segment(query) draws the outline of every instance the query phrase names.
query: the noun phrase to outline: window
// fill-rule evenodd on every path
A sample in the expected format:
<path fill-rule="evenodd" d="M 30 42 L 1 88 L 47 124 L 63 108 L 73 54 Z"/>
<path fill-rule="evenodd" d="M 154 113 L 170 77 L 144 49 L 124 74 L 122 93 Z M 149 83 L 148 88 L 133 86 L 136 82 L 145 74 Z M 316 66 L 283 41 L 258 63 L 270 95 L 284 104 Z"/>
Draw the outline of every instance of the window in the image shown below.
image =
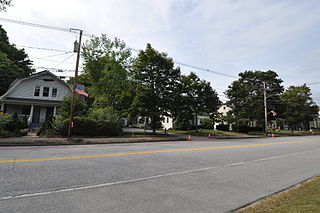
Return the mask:
<path fill-rule="evenodd" d="M 169 123 L 169 117 L 167 117 L 167 123 Z"/>
<path fill-rule="evenodd" d="M 39 96 L 40 94 L 40 86 L 37 86 L 35 87 L 34 96 Z"/>
<path fill-rule="evenodd" d="M 57 88 L 53 88 L 52 91 L 52 95 L 50 96 L 54 97 L 57 97 Z"/>
<path fill-rule="evenodd" d="M 49 95 L 49 87 L 44 87 L 43 90 L 43 97 L 48 97 Z"/>

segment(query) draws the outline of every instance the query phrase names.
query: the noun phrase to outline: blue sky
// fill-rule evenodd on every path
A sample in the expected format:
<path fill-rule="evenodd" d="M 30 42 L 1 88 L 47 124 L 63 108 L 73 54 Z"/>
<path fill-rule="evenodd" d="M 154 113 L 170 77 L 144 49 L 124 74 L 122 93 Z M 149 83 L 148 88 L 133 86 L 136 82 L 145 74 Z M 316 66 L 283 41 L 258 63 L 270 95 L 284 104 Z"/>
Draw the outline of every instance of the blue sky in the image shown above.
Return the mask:
<path fill-rule="evenodd" d="M 111 37 L 117 36 L 125 41 L 128 46 L 138 49 L 144 49 L 147 42 L 151 43 L 157 50 L 167 52 L 174 60 L 232 75 L 236 75 L 240 72 L 247 70 L 275 70 L 283 80 L 286 87 L 290 85 L 300 85 L 304 83 L 320 81 L 320 0 L 279 0 L 275 1 L 267 0 L 151 0 L 73 0 L 65 1 L 13 0 L 14 6 L 9 8 L 6 13 L 0 13 L 0 17 L 10 18 L 70 28 L 80 28 L 97 35 L 104 33 Z M 8 32 L 10 41 L 18 45 L 22 45 L 71 50 L 73 42 L 77 37 L 73 34 L 46 30 L 13 24 L 0 21 L 3 26 Z M 52 67 L 70 69 L 74 69 L 75 56 L 64 55 L 53 57 L 44 57 L 55 54 L 51 52 L 30 49 L 26 49 L 34 63 L 36 67 Z M 181 67 L 184 74 L 194 70 L 202 78 L 212 82 L 212 86 L 221 94 L 234 79 L 185 67 Z M 320 105 L 320 83 L 311 87 L 316 101 Z"/>

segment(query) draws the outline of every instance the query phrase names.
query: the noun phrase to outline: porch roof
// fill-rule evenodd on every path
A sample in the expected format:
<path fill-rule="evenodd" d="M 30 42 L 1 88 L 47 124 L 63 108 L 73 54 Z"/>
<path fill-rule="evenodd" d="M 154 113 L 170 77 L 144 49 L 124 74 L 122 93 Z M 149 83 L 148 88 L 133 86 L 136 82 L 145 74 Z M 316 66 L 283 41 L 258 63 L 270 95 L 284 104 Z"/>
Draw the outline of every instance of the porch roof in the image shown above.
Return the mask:
<path fill-rule="evenodd" d="M 32 99 L 22 98 L 12 98 L 8 97 L 1 99 L 1 101 L 6 104 L 10 104 L 27 105 L 34 105 L 51 106 L 61 106 L 61 101 L 49 100 Z"/>

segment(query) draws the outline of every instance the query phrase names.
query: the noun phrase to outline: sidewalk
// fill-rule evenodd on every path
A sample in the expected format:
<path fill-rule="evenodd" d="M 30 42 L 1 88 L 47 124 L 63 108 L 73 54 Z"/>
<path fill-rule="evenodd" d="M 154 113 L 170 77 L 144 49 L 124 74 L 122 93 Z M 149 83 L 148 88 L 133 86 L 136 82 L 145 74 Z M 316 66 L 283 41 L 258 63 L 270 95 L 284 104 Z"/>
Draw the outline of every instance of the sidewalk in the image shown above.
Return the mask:
<path fill-rule="evenodd" d="M 158 137 L 147 137 L 127 138 L 123 137 L 107 138 L 84 138 L 80 137 L 68 138 L 52 138 L 33 136 L 23 136 L 21 137 L 0 138 L 0 146 L 24 146 L 57 145 L 71 145 L 94 144 L 106 144 L 127 143 L 131 143 L 152 142 L 175 141 L 181 141 L 186 140 L 186 136 Z"/>

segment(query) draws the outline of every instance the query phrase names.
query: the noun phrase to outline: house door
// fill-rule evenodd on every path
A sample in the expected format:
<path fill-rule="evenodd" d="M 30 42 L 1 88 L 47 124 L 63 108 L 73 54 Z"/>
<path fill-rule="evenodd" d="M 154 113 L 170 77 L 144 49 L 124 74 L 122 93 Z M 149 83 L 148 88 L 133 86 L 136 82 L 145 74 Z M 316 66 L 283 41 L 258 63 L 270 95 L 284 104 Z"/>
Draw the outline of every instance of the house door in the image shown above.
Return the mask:
<path fill-rule="evenodd" d="M 40 113 L 41 107 L 39 106 L 34 106 L 34 108 L 32 122 L 37 123 L 39 123 L 40 119 Z"/>

